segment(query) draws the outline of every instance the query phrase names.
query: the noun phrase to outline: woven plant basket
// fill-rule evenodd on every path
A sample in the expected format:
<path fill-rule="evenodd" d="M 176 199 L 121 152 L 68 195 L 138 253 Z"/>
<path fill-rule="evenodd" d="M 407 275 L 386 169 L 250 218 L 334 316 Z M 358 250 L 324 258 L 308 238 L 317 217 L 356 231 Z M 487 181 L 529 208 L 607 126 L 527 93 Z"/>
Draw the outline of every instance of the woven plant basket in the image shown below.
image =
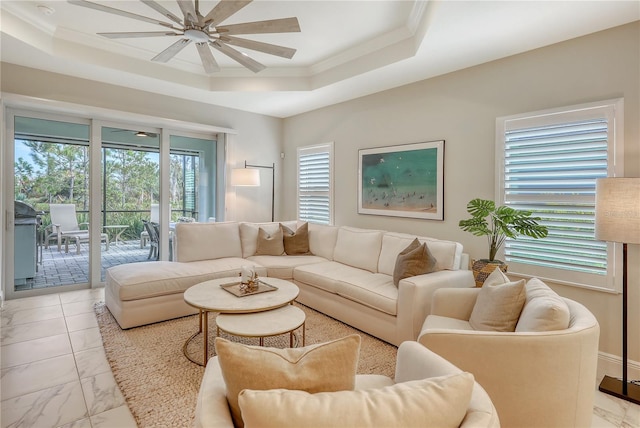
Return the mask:
<path fill-rule="evenodd" d="M 496 268 L 500 268 L 505 274 L 507 271 L 508 265 L 501 261 L 496 260 L 490 261 L 487 259 L 481 259 L 479 260 L 474 260 L 472 264 L 472 269 L 476 285 L 476 287 L 482 287 L 485 280 Z"/>

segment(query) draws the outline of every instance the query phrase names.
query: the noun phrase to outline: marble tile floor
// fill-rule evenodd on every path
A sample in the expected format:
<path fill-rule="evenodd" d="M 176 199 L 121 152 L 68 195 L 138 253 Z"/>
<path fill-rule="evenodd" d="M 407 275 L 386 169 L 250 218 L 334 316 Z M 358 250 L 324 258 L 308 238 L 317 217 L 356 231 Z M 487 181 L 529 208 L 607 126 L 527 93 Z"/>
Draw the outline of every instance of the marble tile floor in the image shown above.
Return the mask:
<path fill-rule="evenodd" d="M 68 292 L 13 300 L 5 302 L 1 311 L 0 340 L 0 427 L 66 427 L 97 428 L 108 427 L 119 428 L 136 427 L 135 421 L 114 379 L 105 355 L 93 307 L 94 303 L 104 299 L 104 288 Z"/>
<path fill-rule="evenodd" d="M 0 332 L 0 428 L 11 427 L 122 428 L 137 426 L 114 379 L 104 353 L 93 307 L 94 303 L 104 299 L 104 288 L 67 292 L 7 301 L 0 312 L 1 319 Z M 640 428 L 640 406 L 610 396 L 597 391 L 592 421 L 592 428 Z"/>

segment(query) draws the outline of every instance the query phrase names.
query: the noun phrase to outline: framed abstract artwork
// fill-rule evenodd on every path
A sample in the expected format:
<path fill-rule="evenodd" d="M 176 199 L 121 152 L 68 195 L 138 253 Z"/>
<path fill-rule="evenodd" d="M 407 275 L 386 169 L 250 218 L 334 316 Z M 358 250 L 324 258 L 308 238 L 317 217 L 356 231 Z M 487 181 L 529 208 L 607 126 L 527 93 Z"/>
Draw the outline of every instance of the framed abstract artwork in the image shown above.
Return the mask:
<path fill-rule="evenodd" d="M 444 140 L 359 150 L 358 214 L 366 214 L 440 220 L 444 220 Z"/>

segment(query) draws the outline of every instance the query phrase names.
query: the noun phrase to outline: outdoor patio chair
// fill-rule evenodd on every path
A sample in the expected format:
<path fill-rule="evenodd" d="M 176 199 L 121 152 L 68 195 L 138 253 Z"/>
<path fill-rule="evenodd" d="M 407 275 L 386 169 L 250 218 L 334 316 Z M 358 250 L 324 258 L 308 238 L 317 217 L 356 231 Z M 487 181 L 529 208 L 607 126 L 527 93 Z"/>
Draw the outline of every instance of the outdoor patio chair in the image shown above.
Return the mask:
<path fill-rule="evenodd" d="M 150 249 L 148 259 L 150 259 L 153 257 L 157 260 L 159 257 L 159 237 L 157 232 L 158 228 L 154 227 L 154 223 L 144 220 L 142 220 L 144 227 L 143 233 L 145 233 L 149 240 L 150 245 Z"/>
<path fill-rule="evenodd" d="M 151 204 L 150 213 L 150 221 L 155 223 L 159 223 L 159 204 Z M 140 248 L 145 248 L 147 241 L 149 241 L 150 237 L 148 232 L 145 228 L 140 235 Z"/>
<path fill-rule="evenodd" d="M 80 244 L 89 241 L 88 223 L 80 223 L 88 229 L 82 229 L 78 223 L 77 218 L 76 209 L 74 204 L 50 204 L 50 210 L 51 224 L 45 228 L 45 248 L 48 248 L 51 240 L 55 240 L 57 243 L 58 251 L 61 251 L 61 247 L 64 242 L 65 246 L 65 252 L 68 252 L 68 246 L 70 241 L 76 244 L 76 253 L 80 254 Z M 105 242 L 105 249 L 109 250 L 109 239 L 107 233 L 100 233 L 101 242 Z"/>
<path fill-rule="evenodd" d="M 159 260 L 160 230 L 159 224 L 154 222 L 147 222 L 146 220 L 142 220 L 145 228 L 150 238 L 150 251 L 148 257 L 148 259 L 154 258 L 155 260 Z M 172 261 L 173 253 L 173 235 L 174 234 L 170 233 L 169 238 L 169 260 Z"/>

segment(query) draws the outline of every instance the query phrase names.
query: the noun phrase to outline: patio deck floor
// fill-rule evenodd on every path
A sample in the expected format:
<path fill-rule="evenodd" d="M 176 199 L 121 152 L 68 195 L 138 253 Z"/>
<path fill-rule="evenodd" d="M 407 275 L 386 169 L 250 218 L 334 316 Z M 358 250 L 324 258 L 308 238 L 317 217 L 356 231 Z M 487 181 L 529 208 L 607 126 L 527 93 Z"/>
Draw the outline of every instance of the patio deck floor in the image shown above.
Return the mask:
<path fill-rule="evenodd" d="M 82 244 L 80 254 L 76 253 L 75 245 L 71 244 L 69 248 L 69 253 L 65 253 L 64 245 L 59 253 L 55 244 L 46 249 L 42 247 L 42 262 L 37 264 L 36 276 L 32 279 L 27 279 L 26 284 L 14 286 L 16 291 L 26 290 L 89 282 L 89 269 L 88 258 L 89 254 L 87 244 Z M 110 243 L 108 251 L 104 251 L 104 245 L 100 245 L 102 249 L 101 260 L 101 280 L 105 281 L 105 272 L 107 268 L 121 264 L 143 262 L 148 261 L 149 245 L 144 248 L 140 248 L 140 239 L 125 241 L 119 241 L 118 244 Z"/>

